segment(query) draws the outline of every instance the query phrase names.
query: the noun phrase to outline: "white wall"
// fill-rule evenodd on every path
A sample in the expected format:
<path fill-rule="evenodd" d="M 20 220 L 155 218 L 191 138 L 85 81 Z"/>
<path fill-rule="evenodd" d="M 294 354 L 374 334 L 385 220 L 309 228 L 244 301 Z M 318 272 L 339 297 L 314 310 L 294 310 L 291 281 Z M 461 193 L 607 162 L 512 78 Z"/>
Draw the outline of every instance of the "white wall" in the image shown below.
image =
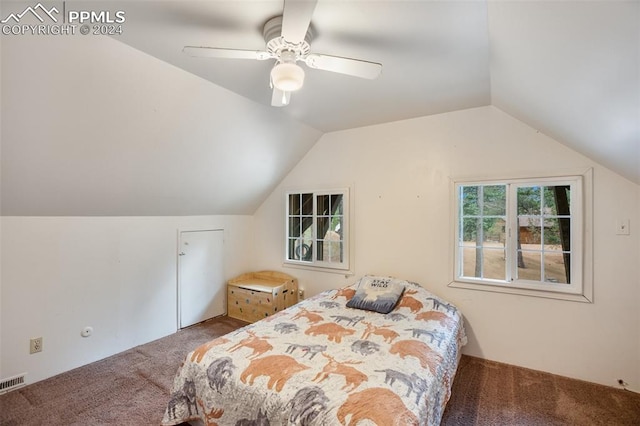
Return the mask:
<path fill-rule="evenodd" d="M 635 220 L 632 231 L 636 236 L 637 256 L 635 260 L 636 264 L 640 265 L 640 238 L 637 238 L 640 230 L 640 186 L 637 192 L 636 202 L 637 208 L 637 212 Z M 640 276 L 636 276 L 635 283 L 636 281 L 636 287 L 638 294 L 638 299 L 636 303 L 636 307 L 640 307 Z M 637 364 L 637 369 L 638 377 L 640 377 L 640 356 L 636 358 Z M 640 326 L 637 330 L 638 347 L 640 352 Z M 636 309 L 637 317 L 638 324 L 640 324 L 640 309 Z M 640 389 L 636 387 L 634 390 L 640 393 Z"/>
<path fill-rule="evenodd" d="M 2 317 L 0 314 L 0 378 L 6 377 L 3 372 L 2 365 L 2 336 L 1 332 L 2 328 Z M 2 55 L 0 55 L 0 82 L 2 81 Z M 2 305 L 2 291 L 1 280 L 0 283 L 0 308 Z M 0 112 L 0 138 L 2 134 L 2 115 Z M 2 150 L 0 148 L 0 177 L 2 172 L 1 167 L 2 161 L 1 154 Z M 2 223 L 0 218 L 0 241 L 2 237 Z M 2 86 L 0 83 L 0 100 L 2 99 Z M 0 36 L 0 51 L 2 51 L 2 39 Z M 0 276 L 1 276 L 2 267 L 2 263 L 0 260 Z M 0 243 L 0 259 L 2 255 L 2 248 Z M 1 196 L 0 198 L 0 212 L 1 210 Z M 0 105 L 1 108 L 1 102 Z"/>
<path fill-rule="evenodd" d="M 353 240 L 355 244 L 354 277 L 288 268 L 284 270 L 297 276 L 308 295 L 354 282 L 355 278 L 367 273 L 393 275 L 420 282 L 434 292 L 456 303 L 465 315 L 470 342 L 465 350 L 467 354 L 614 386 L 618 378 L 622 378 L 639 390 L 640 322 L 637 308 L 640 271 L 640 187 L 598 165 L 492 106 L 325 134 L 258 210 L 255 216 L 255 269 L 282 268 L 283 238 L 283 188 L 311 188 L 352 185 L 354 199 Z M 486 177 L 583 171 L 594 168 L 594 304 L 589 304 L 451 288 L 447 286 L 452 277 L 452 247 L 451 177 Z M 615 236 L 614 224 L 617 218 L 631 218 L 632 236 Z"/>
<path fill-rule="evenodd" d="M 27 382 L 31 383 L 173 333 L 177 328 L 177 248 L 178 230 L 224 229 L 225 279 L 250 271 L 250 255 L 246 252 L 252 242 L 252 216 L 194 216 L 190 217 L 1 217 L 1 310 L 0 315 L 2 348 L 0 367 L 3 378 L 27 372 Z M 29 338 L 43 336 L 43 352 L 29 355 Z M 80 332 L 84 326 L 93 326 L 94 334 L 88 338 L 82 338 Z"/>

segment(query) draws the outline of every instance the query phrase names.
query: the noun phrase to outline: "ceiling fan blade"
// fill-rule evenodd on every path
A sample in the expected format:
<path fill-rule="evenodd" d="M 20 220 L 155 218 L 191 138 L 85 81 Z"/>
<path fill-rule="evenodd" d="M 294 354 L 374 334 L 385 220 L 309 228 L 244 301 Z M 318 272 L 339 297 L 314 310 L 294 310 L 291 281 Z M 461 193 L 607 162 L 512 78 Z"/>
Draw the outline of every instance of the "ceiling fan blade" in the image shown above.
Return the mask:
<path fill-rule="evenodd" d="M 373 62 L 327 55 L 315 54 L 310 54 L 302 60 L 311 68 L 329 71 L 358 77 L 368 79 L 375 79 L 380 75 L 382 68 L 382 64 Z"/>
<path fill-rule="evenodd" d="M 290 101 L 290 98 L 291 92 L 285 92 L 278 89 L 274 87 L 273 89 L 271 105 L 273 106 L 280 107 L 288 105 Z"/>
<path fill-rule="evenodd" d="M 190 46 L 185 46 L 183 49 L 183 53 L 193 57 L 229 58 L 232 59 L 247 59 L 264 60 L 268 59 L 272 56 L 267 52 L 251 50 L 234 49 L 222 48 Z"/>
<path fill-rule="evenodd" d="M 318 0 L 284 0 L 284 6 L 281 36 L 288 42 L 295 44 L 301 43 L 305 38 L 308 29 L 311 22 L 311 19 Z"/>

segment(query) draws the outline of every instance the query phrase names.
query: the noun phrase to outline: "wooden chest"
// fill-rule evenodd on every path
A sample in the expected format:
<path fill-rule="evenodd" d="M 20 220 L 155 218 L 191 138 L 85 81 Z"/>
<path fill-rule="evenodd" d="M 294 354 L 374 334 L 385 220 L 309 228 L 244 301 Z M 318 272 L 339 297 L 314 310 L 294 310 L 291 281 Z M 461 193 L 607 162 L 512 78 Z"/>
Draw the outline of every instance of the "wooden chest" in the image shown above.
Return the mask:
<path fill-rule="evenodd" d="M 262 271 L 243 274 L 227 282 L 227 301 L 228 307 L 227 312 L 228 316 L 248 322 L 255 322 L 293 305 L 298 302 L 298 283 L 297 279 L 285 273 L 274 271 Z"/>

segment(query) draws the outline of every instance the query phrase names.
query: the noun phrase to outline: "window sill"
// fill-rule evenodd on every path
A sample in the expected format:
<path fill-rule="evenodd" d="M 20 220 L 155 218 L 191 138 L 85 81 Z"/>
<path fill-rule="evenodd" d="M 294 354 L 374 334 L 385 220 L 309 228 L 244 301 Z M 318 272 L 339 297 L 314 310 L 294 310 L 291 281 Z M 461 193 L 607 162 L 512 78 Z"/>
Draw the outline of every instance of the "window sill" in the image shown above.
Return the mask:
<path fill-rule="evenodd" d="M 307 270 L 311 271 L 338 274 L 348 276 L 353 276 L 354 272 L 349 269 L 341 269 L 324 267 L 318 266 L 308 265 L 296 263 L 290 263 L 286 262 L 282 264 L 284 268 L 289 268 Z"/>
<path fill-rule="evenodd" d="M 460 281 L 452 281 L 448 286 L 452 288 L 468 289 L 473 290 L 493 292 L 520 295 L 536 297 L 570 301 L 586 303 L 592 303 L 592 297 L 588 297 L 583 294 L 573 294 L 531 289 L 527 289 L 504 286 L 496 284 L 464 282 Z"/>

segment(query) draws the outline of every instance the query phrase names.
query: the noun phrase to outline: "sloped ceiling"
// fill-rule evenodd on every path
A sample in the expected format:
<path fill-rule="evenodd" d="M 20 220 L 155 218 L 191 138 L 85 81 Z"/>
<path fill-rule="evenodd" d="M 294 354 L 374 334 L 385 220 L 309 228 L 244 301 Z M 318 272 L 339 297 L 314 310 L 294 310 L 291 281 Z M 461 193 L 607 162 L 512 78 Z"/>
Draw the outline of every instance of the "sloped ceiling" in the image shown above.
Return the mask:
<path fill-rule="evenodd" d="M 258 104 L 107 37 L 20 37 L 2 43 L 2 215 L 37 216 L 132 216 L 252 214 L 278 183 L 320 137 L 321 132 L 291 118 L 279 110 Z"/>
<path fill-rule="evenodd" d="M 384 1 L 327 1 L 319 0 L 313 15 L 312 24 L 314 36 L 311 42 L 312 52 L 379 62 L 383 64 L 382 75 L 374 81 L 306 68 L 304 89 L 292 95 L 292 101 L 284 110 L 289 116 L 325 132 L 485 105 L 490 104 L 489 51 L 486 2 Z M 142 2 L 125 5 L 129 19 L 126 30 L 118 39 L 123 42 L 264 105 L 272 103 L 268 77 L 274 61 L 196 58 L 181 53 L 185 45 L 264 50 L 263 26 L 270 18 L 283 14 L 283 0 L 233 1 L 204 2 L 163 2 L 159 5 Z"/>
<path fill-rule="evenodd" d="M 492 104 L 640 185 L 640 1 L 486 1 L 320 0 L 313 15 L 313 52 L 382 62 L 382 76 L 373 82 L 307 68 L 305 85 L 286 108 L 271 108 L 268 76 L 272 62 L 192 58 L 180 52 L 185 44 L 263 50 L 263 23 L 282 12 L 283 0 L 174 1 L 66 2 L 66 7 L 127 12 L 122 34 L 111 37 L 84 37 L 2 36 L 2 213 L 6 215 L 118 215 L 251 214 L 290 169 L 325 132 Z M 9 12 L 6 2 L 0 8 L 3 18 Z M 19 10 L 25 3 L 10 4 Z"/>
<path fill-rule="evenodd" d="M 635 182 L 640 184 L 640 1 L 577 1 L 525 2 L 489 2 L 489 12 L 491 59 L 491 98 L 492 104 L 551 137 Z"/>
<path fill-rule="evenodd" d="M 611 0 L 491 1 L 341 1 L 319 0 L 312 21 L 315 36 L 311 43 L 312 51 L 379 62 L 384 65 L 380 79 L 371 82 L 308 68 L 304 89 L 294 94 L 291 104 L 285 108 L 288 115 L 324 132 L 492 104 L 526 123 L 635 182 L 640 184 L 640 2 Z M 207 3 L 163 2 L 161 7 L 143 2 L 127 10 L 136 25 L 119 39 L 124 42 L 264 105 L 269 105 L 271 98 L 268 77 L 272 63 L 268 61 L 193 58 L 181 53 L 182 46 L 189 45 L 264 50 L 262 27 L 267 20 L 282 13 L 283 1 L 216 1 Z"/>

